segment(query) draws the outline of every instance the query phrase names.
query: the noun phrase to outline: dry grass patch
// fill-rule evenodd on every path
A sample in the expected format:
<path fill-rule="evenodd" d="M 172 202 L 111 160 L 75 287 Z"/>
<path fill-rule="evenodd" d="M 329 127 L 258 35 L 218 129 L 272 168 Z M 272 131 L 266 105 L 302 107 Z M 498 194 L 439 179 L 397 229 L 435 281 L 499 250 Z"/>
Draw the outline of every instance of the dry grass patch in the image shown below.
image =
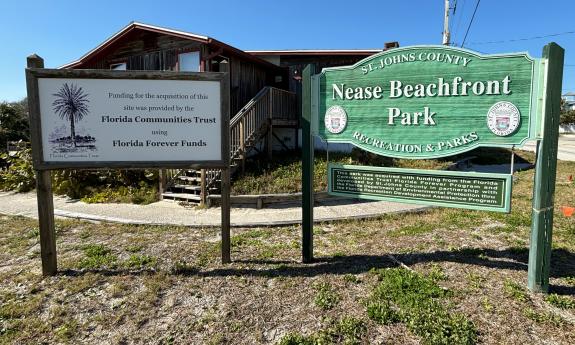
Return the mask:
<path fill-rule="evenodd" d="M 425 212 L 384 216 L 368 220 L 353 220 L 314 225 L 315 261 L 311 264 L 300 264 L 300 227 L 232 229 L 232 264 L 221 265 L 217 228 L 194 229 L 183 227 L 136 226 L 57 220 L 60 274 L 43 280 L 41 275 L 36 221 L 19 217 L 0 216 L 0 344 L 52 343 L 215 344 L 350 344 L 399 343 L 403 344 L 530 343 L 575 344 L 575 228 L 572 218 L 563 217 L 556 209 L 551 274 L 551 295 L 531 294 L 526 288 L 530 219 L 532 170 L 516 174 L 512 214 L 507 214 L 435 208 Z M 574 203 L 575 186 L 563 182 L 575 169 L 575 163 L 559 162 L 556 205 Z M 408 266 L 413 272 L 399 266 L 388 255 Z"/>

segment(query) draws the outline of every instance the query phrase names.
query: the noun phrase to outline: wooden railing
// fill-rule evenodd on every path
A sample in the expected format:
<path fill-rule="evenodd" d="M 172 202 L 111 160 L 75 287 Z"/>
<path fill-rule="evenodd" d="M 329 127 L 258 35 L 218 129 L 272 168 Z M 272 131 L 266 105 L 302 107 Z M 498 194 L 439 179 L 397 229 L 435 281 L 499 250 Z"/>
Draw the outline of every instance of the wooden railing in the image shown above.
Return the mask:
<path fill-rule="evenodd" d="M 296 95 L 291 92 L 271 87 L 265 87 L 240 110 L 230 121 L 230 160 L 233 169 L 237 167 L 235 163 L 239 163 L 242 168 L 245 166 L 246 153 L 257 144 L 262 137 L 270 128 L 274 120 L 297 121 L 297 112 Z M 202 178 L 206 178 L 202 188 L 203 200 L 207 197 L 207 190 L 214 186 L 219 179 L 222 171 L 218 169 L 205 169 L 202 174 Z M 167 178 L 168 184 L 172 183 L 184 171 L 169 171 Z M 233 175 L 234 170 L 230 171 Z"/>
<path fill-rule="evenodd" d="M 261 138 L 267 131 L 274 120 L 297 120 L 296 101 L 295 94 L 291 92 L 271 87 L 265 87 L 230 120 L 230 160 L 232 164 L 239 161 L 239 166 L 244 169 L 246 156 L 247 152 L 258 143 Z M 219 178 L 220 174 L 220 170 L 212 169 L 208 175 L 207 180 L 207 188 L 212 187 Z"/>
<path fill-rule="evenodd" d="M 269 90 L 271 101 L 271 115 L 270 115 L 273 120 L 279 120 L 298 121 L 298 115 L 296 97 L 295 93 L 275 88 L 269 88 Z"/>

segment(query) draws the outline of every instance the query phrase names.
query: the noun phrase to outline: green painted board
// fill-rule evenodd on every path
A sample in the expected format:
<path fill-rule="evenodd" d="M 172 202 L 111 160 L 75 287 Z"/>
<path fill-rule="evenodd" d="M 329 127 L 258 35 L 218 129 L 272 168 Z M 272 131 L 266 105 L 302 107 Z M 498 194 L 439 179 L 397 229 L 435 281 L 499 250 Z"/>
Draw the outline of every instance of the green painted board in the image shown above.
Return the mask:
<path fill-rule="evenodd" d="M 328 169 L 328 194 L 342 196 L 353 196 L 361 199 L 382 200 L 429 205 L 503 212 L 510 212 L 512 183 L 512 176 L 508 174 L 499 174 L 424 170 L 329 164 Z"/>
<path fill-rule="evenodd" d="M 327 68 L 313 78 L 312 106 L 314 110 L 313 132 L 328 142 L 349 143 L 368 151 L 385 156 L 413 159 L 444 157 L 464 152 L 480 146 L 505 147 L 522 146 L 526 140 L 541 137 L 541 125 L 536 116 L 541 92 L 539 82 L 541 61 L 530 57 L 527 53 L 484 55 L 464 49 L 442 46 L 416 46 L 389 50 L 369 57 L 352 66 Z"/>

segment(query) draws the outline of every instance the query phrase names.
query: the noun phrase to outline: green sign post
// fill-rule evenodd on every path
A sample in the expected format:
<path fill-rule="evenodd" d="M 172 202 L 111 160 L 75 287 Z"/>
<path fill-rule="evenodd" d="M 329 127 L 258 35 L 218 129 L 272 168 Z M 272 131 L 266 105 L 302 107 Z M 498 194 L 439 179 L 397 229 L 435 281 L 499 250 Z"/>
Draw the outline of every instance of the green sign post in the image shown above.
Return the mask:
<path fill-rule="evenodd" d="M 528 271 L 528 286 L 532 291 L 543 292 L 548 292 L 549 286 L 549 277 L 551 257 L 554 201 L 557 161 L 558 134 L 564 55 L 564 49 L 553 42 L 544 47 L 542 60 L 546 71 L 543 77 L 546 83 L 546 87 L 542 95 L 543 102 L 541 115 L 543 119 L 543 134 L 538 146 L 534 183 L 532 220 Z"/>
<path fill-rule="evenodd" d="M 540 140 L 537 158 L 533 205 L 533 217 L 529 269 L 529 287 L 535 291 L 547 291 L 548 283 L 560 96 L 564 50 L 552 42 L 544 48 L 543 57 L 537 60 L 524 53 L 485 55 L 463 49 L 441 46 L 419 46 L 394 49 L 371 56 L 351 66 L 324 69 L 315 76 L 310 68 L 303 71 L 302 114 L 304 133 L 303 181 L 308 181 L 313 175 L 313 152 L 309 153 L 313 141 L 306 139 L 306 125 L 310 125 L 312 134 L 328 142 L 351 144 L 364 150 L 385 156 L 412 159 L 424 159 L 450 156 L 481 147 L 520 147 L 528 140 Z M 511 176 L 481 176 L 468 173 L 451 174 L 426 171 L 395 171 L 379 168 L 330 166 L 329 188 L 331 193 L 341 195 L 355 195 L 361 198 L 395 200 L 436 205 L 510 212 Z M 304 262 L 313 258 L 311 225 L 313 218 L 313 196 L 304 190 L 303 246 Z M 445 189 L 441 193 L 422 182 L 432 175 Z M 473 189 L 474 184 L 490 178 L 494 189 Z M 461 190 L 475 190 L 474 198 L 461 198 Z M 380 181 L 377 188 L 361 181 Z M 460 182 L 449 185 L 451 179 Z"/>

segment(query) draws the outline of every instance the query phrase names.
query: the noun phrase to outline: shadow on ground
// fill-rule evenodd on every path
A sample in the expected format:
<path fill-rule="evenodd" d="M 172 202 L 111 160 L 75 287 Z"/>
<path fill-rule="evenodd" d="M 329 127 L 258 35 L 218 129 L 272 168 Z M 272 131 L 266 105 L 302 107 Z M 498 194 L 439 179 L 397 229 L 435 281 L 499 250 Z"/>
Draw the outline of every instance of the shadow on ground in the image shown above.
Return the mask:
<path fill-rule="evenodd" d="M 192 266 L 181 268 L 176 271 L 170 272 L 174 275 L 187 276 L 218 277 L 237 276 L 278 277 L 310 277 L 327 274 L 343 275 L 348 274 L 361 274 L 373 269 L 396 267 L 397 263 L 387 254 L 380 255 L 359 255 L 324 257 L 316 258 L 311 264 L 304 264 L 293 261 L 281 260 L 235 260 L 232 264 L 206 270 Z M 452 251 L 438 251 L 427 253 L 412 253 L 390 254 L 395 258 L 408 266 L 420 263 L 443 262 L 450 262 L 481 266 L 494 269 L 519 270 L 528 271 L 528 248 L 513 248 L 501 250 L 478 248 L 466 248 Z M 575 276 L 575 253 L 561 249 L 553 250 L 550 277 L 555 278 Z M 97 273 L 107 276 L 157 274 L 155 270 L 132 270 L 118 269 L 116 270 L 62 270 L 59 274 L 69 276 L 80 276 L 88 272 Z M 549 292 L 566 295 L 575 295 L 575 287 L 557 286 L 552 285 Z M 234 267 L 240 265 L 244 267 Z"/>

